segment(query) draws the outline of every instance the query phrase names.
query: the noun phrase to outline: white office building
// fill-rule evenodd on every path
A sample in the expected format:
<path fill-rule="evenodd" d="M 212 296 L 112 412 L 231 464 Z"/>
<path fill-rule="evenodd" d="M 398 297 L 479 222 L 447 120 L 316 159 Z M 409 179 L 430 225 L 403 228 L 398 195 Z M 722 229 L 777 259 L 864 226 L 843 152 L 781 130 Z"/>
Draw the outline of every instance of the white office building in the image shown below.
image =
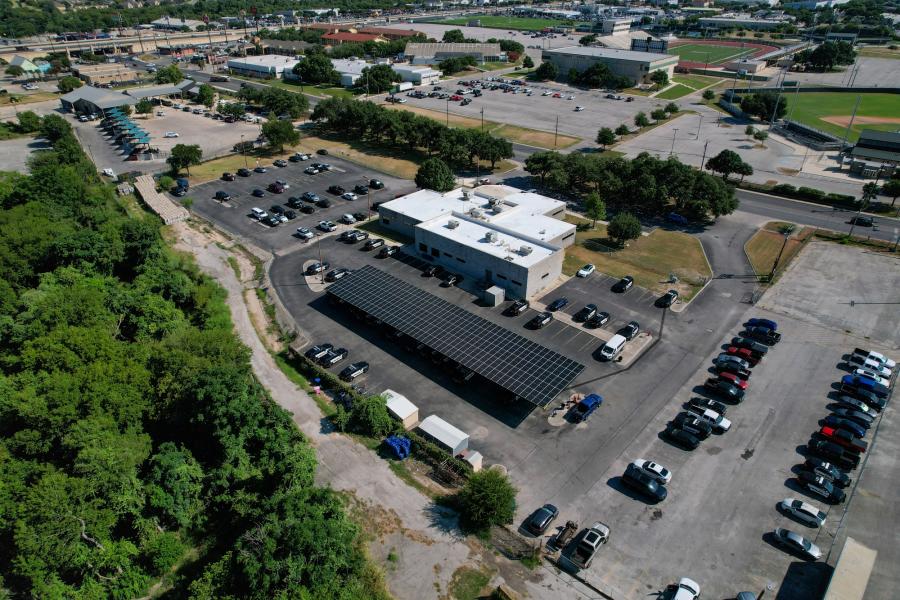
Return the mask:
<path fill-rule="evenodd" d="M 281 78 L 285 71 L 292 72 L 294 66 L 301 61 L 293 57 L 278 55 L 262 55 L 258 56 L 236 57 L 228 59 L 227 68 L 234 73 L 251 77 L 268 78 Z"/>
<path fill-rule="evenodd" d="M 504 185 L 485 185 L 472 190 L 460 188 L 443 194 L 432 190 L 421 190 L 379 206 L 381 224 L 414 240 L 415 249 L 422 258 L 471 279 L 488 282 L 505 289 L 508 297 L 530 298 L 554 283 L 561 274 L 565 248 L 575 242 L 575 226 L 564 221 L 565 202 Z"/>
<path fill-rule="evenodd" d="M 402 81 L 411 83 L 416 86 L 421 85 L 428 85 L 436 83 L 440 80 L 442 74 L 440 71 L 424 66 L 417 66 L 398 64 L 393 64 L 393 70 L 402 77 Z"/>

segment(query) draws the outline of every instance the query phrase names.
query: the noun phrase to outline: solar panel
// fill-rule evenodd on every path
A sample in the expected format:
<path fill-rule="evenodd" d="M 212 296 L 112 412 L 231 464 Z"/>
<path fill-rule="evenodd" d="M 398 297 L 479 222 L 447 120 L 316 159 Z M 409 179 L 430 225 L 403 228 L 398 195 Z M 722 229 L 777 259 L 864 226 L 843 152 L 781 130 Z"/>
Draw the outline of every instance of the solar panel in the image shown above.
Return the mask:
<path fill-rule="evenodd" d="M 381 321 L 398 331 L 520 397 L 539 406 L 546 406 L 581 373 L 585 366 L 554 351 L 392 276 L 372 266 L 368 265 L 328 287 L 329 294 Z"/>

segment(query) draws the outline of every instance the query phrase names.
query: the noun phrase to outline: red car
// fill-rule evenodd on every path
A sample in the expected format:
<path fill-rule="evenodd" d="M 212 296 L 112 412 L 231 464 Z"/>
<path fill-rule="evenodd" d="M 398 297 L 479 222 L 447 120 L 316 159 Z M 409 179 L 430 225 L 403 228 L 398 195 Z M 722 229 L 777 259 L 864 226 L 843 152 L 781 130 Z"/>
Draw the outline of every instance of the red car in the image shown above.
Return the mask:
<path fill-rule="evenodd" d="M 743 390 L 746 390 L 748 386 L 748 382 L 734 374 L 729 372 L 720 372 L 718 375 L 719 379 L 727 381 L 738 387 Z"/>
<path fill-rule="evenodd" d="M 726 351 L 727 354 L 741 358 L 745 360 L 752 366 L 756 366 L 759 362 L 759 358 L 755 357 L 749 349 L 742 348 L 738 348 L 733 346 L 729 346 Z"/>
<path fill-rule="evenodd" d="M 560 98 L 563 96 L 559 93 L 555 93 L 551 96 L 554 98 Z"/>
<path fill-rule="evenodd" d="M 819 433 L 829 441 L 844 447 L 853 452 L 860 453 L 866 452 L 868 445 L 866 442 L 857 438 L 849 431 L 842 429 L 837 429 L 823 425 Z"/>
<path fill-rule="evenodd" d="M 458 101 L 462 100 L 462 96 L 454 94 L 455 95 L 450 96 L 449 100 L 452 101 Z"/>

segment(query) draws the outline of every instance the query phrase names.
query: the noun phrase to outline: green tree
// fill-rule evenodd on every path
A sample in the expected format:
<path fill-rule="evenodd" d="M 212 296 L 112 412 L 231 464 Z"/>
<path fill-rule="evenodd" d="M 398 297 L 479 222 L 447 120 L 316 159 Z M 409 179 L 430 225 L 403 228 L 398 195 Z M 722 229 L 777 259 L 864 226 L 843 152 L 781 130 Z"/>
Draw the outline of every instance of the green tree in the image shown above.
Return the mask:
<path fill-rule="evenodd" d="M 391 65 L 382 64 L 364 68 L 357 82 L 357 86 L 368 91 L 371 94 L 377 94 L 385 92 L 393 88 L 395 83 L 401 81 L 401 76 L 392 70 Z"/>
<path fill-rule="evenodd" d="M 679 106 L 675 103 L 673 102 L 669 102 L 664 108 L 665 112 L 672 114 L 678 113 L 680 110 Z"/>
<path fill-rule="evenodd" d="M 663 109 L 656 109 L 651 112 L 650 116 L 658 123 L 667 119 L 669 114 Z"/>
<path fill-rule="evenodd" d="M 476 531 L 487 531 L 491 526 L 511 523 L 515 514 L 516 498 L 516 490 L 505 474 L 493 469 L 488 469 L 471 475 L 458 495 L 458 499 L 461 515 L 461 522 L 466 528 Z"/>
<path fill-rule="evenodd" d="M 415 182 L 418 187 L 424 189 L 429 189 L 441 192 L 446 192 L 454 189 L 456 185 L 455 178 L 447 164 L 439 158 L 430 158 L 423 162 L 417 172 L 415 178 Z"/>
<path fill-rule="evenodd" d="M 556 80 L 559 74 L 558 69 L 554 63 L 548 61 L 542 62 L 535 72 L 535 76 L 539 81 Z"/>
<path fill-rule="evenodd" d="M 218 108 L 219 113 L 238 119 L 242 117 L 246 114 L 246 110 L 242 104 L 234 102 L 230 102 L 232 103 L 220 104 Z"/>
<path fill-rule="evenodd" d="M 153 109 L 153 105 L 151 101 L 147 98 L 143 98 L 136 104 L 134 108 L 136 113 L 141 114 L 147 114 L 152 113 Z"/>
<path fill-rule="evenodd" d="M 731 150 L 725 149 L 718 154 L 707 161 L 706 167 L 715 172 L 722 174 L 722 179 L 726 181 L 731 173 L 738 173 L 742 168 L 743 161 L 737 153 Z"/>
<path fill-rule="evenodd" d="M 616 135 L 613 130 L 607 127 L 604 127 L 599 130 L 596 138 L 596 142 L 601 145 L 605 149 L 609 145 L 615 143 L 616 139 Z"/>
<path fill-rule="evenodd" d="M 590 192 L 585 199 L 585 215 L 592 220 L 592 227 L 596 227 L 596 222 L 599 220 L 606 220 L 606 205 L 596 192 Z"/>
<path fill-rule="evenodd" d="M 787 100 L 780 95 L 774 92 L 761 92 L 759 93 L 745 95 L 741 100 L 740 107 L 745 113 L 759 118 L 764 121 L 768 121 L 772 119 L 774 113 L 774 119 L 779 119 L 783 118 L 787 111 Z"/>
<path fill-rule="evenodd" d="M 752 175 L 754 171 L 751 165 L 743 161 L 737 165 L 737 168 L 735 172 L 741 176 L 741 182 L 743 182 L 745 176 Z"/>
<path fill-rule="evenodd" d="M 216 91 L 211 85 L 203 83 L 198 87 L 196 95 L 197 101 L 208 108 L 212 107 L 215 100 Z"/>
<path fill-rule="evenodd" d="M 262 125 L 262 133 L 268 141 L 270 147 L 277 152 L 281 152 L 285 145 L 295 145 L 300 142 L 300 137 L 299 133 L 291 121 L 285 120 L 269 119 Z"/>
<path fill-rule="evenodd" d="M 183 73 L 178 66 L 173 64 L 166 67 L 159 68 L 154 77 L 156 84 L 176 84 L 180 82 L 184 79 Z"/>
<path fill-rule="evenodd" d="M 64 137 L 72 136 L 72 127 L 62 116 L 51 113 L 43 117 L 40 124 L 40 135 L 52 144 L 54 144 Z"/>
<path fill-rule="evenodd" d="M 767 131 L 759 130 L 753 134 L 754 139 L 758 141 L 764 145 L 769 135 Z"/>
<path fill-rule="evenodd" d="M 712 89 L 707 89 L 702 93 L 702 97 L 706 102 L 712 101 L 715 97 L 715 93 Z"/>
<path fill-rule="evenodd" d="M 641 111 L 636 114 L 634 118 L 634 125 L 640 128 L 646 127 L 650 125 L 650 121 L 645 113 Z"/>
<path fill-rule="evenodd" d="M 756 133 L 756 130 L 753 125 L 747 125 L 744 132 L 746 136 L 751 137 Z"/>
<path fill-rule="evenodd" d="M 17 77 L 21 77 L 25 72 L 21 66 L 17 65 L 10 65 L 6 67 L 5 72 L 8 75 L 14 78 Z"/>
<path fill-rule="evenodd" d="M 167 161 L 177 175 L 180 169 L 185 168 L 190 175 L 189 167 L 200 163 L 202 156 L 202 150 L 199 145 L 176 144 L 171 150 Z"/>
<path fill-rule="evenodd" d="M 41 125 L 41 119 L 37 114 L 32 111 L 25 111 L 17 114 L 18 122 L 17 129 L 23 133 L 32 133 L 38 131 Z"/>
<path fill-rule="evenodd" d="M 619 136 L 622 136 L 630 134 L 630 130 L 627 125 L 623 123 L 619 125 L 616 129 L 614 133 Z"/>
<path fill-rule="evenodd" d="M 203 469 L 186 448 L 180 448 L 170 441 L 162 444 L 149 461 L 149 469 L 147 479 L 147 494 L 149 506 L 157 513 L 162 521 L 168 526 L 189 527 L 201 516 L 203 508 Z"/>
<path fill-rule="evenodd" d="M 314 53 L 306 57 L 294 66 L 293 70 L 294 74 L 298 75 L 303 83 L 316 84 L 325 84 L 332 85 L 338 83 L 340 79 L 338 72 L 334 68 L 330 58 L 326 55 L 322 53 Z"/>
<path fill-rule="evenodd" d="M 877 198 L 879 192 L 879 188 L 877 184 L 873 182 L 865 183 L 862 189 L 861 201 L 863 209 L 871 204 L 871 202 Z"/>
<path fill-rule="evenodd" d="M 118 107 L 121 112 L 126 116 L 130 116 L 132 114 L 133 110 L 131 106 L 131 105 L 124 104 Z"/>
<path fill-rule="evenodd" d="M 57 82 L 57 87 L 60 92 L 65 94 L 70 92 L 82 86 L 83 82 L 79 78 L 72 76 L 64 76 Z"/>
<path fill-rule="evenodd" d="M 891 208 L 894 207 L 897 197 L 900 196 L 900 179 L 888 179 L 881 188 L 881 193 L 892 198 Z"/>
<path fill-rule="evenodd" d="M 522 66 L 525 68 L 529 69 L 534 67 L 534 62 L 530 56 L 526 55 L 523 60 Z"/>
<path fill-rule="evenodd" d="M 650 79 L 658 88 L 662 88 L 669 84 L 669 78 L 667 73 L 663 70 L 656 70 L 651 73 Z"/>
<path fill-rule="evenodd" d="M 386 406 L 386 399 L 382 396 L 365 396 L 354 401 L 349 422 L 354 431 L 367 435 L 382 438 L 396 430 L 397 425 L 388 412 Z"/>
<path fill-rule="evenodd" d="M 464 43 L 466 40 L 465 36 L 460 29 L 454 29 L 445 31 L 442 38 L 442 42 L 449 43 Z"/>
<path fill-rule="evenodd" d="M 548 176 L 553 172 L 562 170 L 564 163 L 562 155 L 554 151 L 541 151 L 528 156 L 525 161 L 525 170 L 532 175 L 537 175 L 540 179 L 540 186 L 544 187 Z"/>
<path fill-rule="evenodd" d="M 619 212 L 609 222 L 607 229 L 607 236 L 621 246 L 628 240 L 637 239 L 641 236 L 641 226 L 639 220 L 633 214 L 626 212 Z"/>
<path fill-rule="evenodd" d="M 579 44 L 583 46 L 590 46 L 597 42 L 597 34 L 590 34 L 582 36 L 579 40 Z"/>

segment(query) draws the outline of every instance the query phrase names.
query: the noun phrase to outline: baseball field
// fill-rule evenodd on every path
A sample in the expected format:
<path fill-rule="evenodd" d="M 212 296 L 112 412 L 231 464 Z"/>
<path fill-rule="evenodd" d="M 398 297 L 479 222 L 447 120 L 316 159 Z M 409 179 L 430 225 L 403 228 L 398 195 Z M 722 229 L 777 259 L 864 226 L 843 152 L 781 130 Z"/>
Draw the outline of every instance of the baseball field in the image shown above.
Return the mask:
<path fill-rule="evenodd" d="M 465 17 L 428 21 L 436 24 L 453 25 L 460 25 L 465 26 L 470 22 L 476 20 L 480 21 L 482 27 L 510 30 L 515 30 L 538 31 L 548 27 L 553 27 L 562 25 L 569 22 L 553 19 L 534 18 L 505 16 L 496 16 L 481 16 Z"/>
<path fill-rule="evenodd" d="M 737 46 L 706 44 L 686 44 L 668 48 L 668 54 L 678 55 L 681 61 L 705 64 L 716 65 L 750 55 L 757 51 L 757 48 L 751 47 L 746 47 L 742 48 Z"/>
<path fill-rule="evenodd" d="M 849 141 L 855 141 L 862 129 L 875 129 L 885 131 L 900 131 L 900 95 L 885 93 L 855 93 L 817 92 L 813 93 L 786 94 L 788 112 L 786 117 L 843 138 L 851 118 L 858 97 L 859 105 L 848 136 Z"/>

